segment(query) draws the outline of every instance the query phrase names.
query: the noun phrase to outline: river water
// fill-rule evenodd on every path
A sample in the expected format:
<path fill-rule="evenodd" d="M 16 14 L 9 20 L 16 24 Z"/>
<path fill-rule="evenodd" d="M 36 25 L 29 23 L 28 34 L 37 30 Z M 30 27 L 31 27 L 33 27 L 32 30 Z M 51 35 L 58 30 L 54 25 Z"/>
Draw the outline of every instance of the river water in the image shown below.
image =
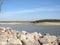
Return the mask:
<path fill-rule="evenodd" d="M 32 32 L 39 32 L 43 34 L 47 33 L 46 32 L 51 34 L 60 36 L 60 25 L 39 25 L 27 24 L 0 24 L 0 27 L 10 27 L 15 30 L 21 31 L 25 30 L 23 31 Z"/>

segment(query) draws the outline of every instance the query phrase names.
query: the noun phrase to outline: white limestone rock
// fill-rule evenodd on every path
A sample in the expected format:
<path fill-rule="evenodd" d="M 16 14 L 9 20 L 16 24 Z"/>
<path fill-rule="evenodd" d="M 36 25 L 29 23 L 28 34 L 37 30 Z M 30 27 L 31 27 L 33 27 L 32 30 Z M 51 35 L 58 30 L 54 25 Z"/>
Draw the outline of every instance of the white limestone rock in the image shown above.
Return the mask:
<path fill-rule="evenodd" d="M 22 42 L 18 39 L 14 38 L 10 38 L 6 41 L 9 43 L 6 44 L 10 45 L 12 44 L 15 45 L 22 45 Z"/>
<path fill-rule="evenodd" d="M 6 27 L 8 28 L 0 27 L 0 45 L 58 45 L 57 41 L 57 37 L 53 35 L 51 35 L 47 33 L 45 34 L 47 35 L 42 36 L 42 34 L 40 33 L 35 32 L 31 33 L 29 33 L 25 31 L 20 32 L 10 29 L 12 28 Z"/>
<path fill-rule="evenodd" d="M 0 32 L 5 32 L 6 29 L 4 27 L 0 27 Z"/>

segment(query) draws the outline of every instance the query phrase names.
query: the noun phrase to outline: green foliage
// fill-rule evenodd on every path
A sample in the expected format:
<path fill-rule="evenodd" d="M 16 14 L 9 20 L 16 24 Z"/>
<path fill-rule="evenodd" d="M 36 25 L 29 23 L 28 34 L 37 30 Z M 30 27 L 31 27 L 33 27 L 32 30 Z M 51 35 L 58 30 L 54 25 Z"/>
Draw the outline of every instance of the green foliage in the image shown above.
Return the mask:
<path fill-rule="evenodd" d="M 45 22 L 60 22 L 60 19 L 43 19 L 45 20 L 40 20 L 32 21 L 32 23 L 36 23 Z"/>

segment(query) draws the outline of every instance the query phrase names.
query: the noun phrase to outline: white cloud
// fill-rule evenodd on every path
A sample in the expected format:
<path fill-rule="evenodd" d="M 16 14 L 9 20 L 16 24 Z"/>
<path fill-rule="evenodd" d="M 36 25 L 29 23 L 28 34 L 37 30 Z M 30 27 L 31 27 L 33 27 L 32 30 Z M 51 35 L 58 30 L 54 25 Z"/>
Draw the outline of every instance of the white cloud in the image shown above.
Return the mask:
<path fill-rule="evenodd" d="M 54 6 L 60 8 L 60 5 L 56 5 L 58 6 Z"/>
<path fill-rule="evenodd" d="M 0 17 L 6 17 L 11 16 L 17 14 L 24 14 L 27 13 L 25 14 L 29 13 L 33 13 L 34 11 L 34 13 L 38 12 L 49 11 L 60 11 L 60 8 L 55 8 L 57 9 L 53 8 L 35 8 L 35 9 L 23 10 L 14 11 L 2 13 L 1 12 Z"/>
<path fill-rule="evenodd" d="M 10 14 L 2 13 L 0 13 L 0 17 L 7 17 L 12 16 Z"/>

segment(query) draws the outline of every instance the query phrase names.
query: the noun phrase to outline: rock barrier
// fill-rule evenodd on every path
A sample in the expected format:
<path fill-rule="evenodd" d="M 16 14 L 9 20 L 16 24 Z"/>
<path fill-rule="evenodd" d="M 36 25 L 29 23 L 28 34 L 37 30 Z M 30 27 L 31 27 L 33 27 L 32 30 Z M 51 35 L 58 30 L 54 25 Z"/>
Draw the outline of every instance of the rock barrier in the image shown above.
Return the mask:
<path fill-rule="evenodd" d="M 58 41 L 59 43 L 58 38 L 58 37 L 54 35 L 51 35 L 47 33 L 44 35 L 43 35 L 40 33 L 35 32 L 31 33 L 24 31 L 18 32 L 20 31 L 13 30 L 12 28 L 6 27 L 0 27 L 0 45 L 59 45 Z"/>

